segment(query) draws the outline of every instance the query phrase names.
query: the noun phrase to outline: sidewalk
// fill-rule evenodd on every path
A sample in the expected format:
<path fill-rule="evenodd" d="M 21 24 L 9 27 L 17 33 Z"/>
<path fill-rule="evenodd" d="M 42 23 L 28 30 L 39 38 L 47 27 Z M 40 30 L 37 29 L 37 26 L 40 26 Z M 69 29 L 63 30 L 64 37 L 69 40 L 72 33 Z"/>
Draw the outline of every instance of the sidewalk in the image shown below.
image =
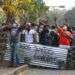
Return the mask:
<path fill-rule="evenodd" d="M 2 67 L 0 68 L 0 75 L 21 75 L 21 73 L 23 73 L 24 72 L 25 73 L 25 70 L 27 69 L 27 65 L 23 65 L 24 66 L 16 67 L 16 68 L 13 67 L 13 68 L 11 67 L 12 68 Z M 22 75 L 24 75 L 22 74 Z"/>

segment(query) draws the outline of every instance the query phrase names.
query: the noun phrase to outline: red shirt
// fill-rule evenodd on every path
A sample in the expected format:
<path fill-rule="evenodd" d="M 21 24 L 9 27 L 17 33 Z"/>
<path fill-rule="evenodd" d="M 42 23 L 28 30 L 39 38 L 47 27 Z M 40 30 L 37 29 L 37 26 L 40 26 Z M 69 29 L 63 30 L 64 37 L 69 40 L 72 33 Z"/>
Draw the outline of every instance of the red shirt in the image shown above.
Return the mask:
<path fill-rule="evenodd" d="M 72 36 L 71 32 L 67 31 L 65 31 L 61 28 L 60 27 L 59 34 L 59 38 L 60 36 L 59 43 L 61 45 L 70 45 L 71 41 L 71 40 L 72 39 L 68 38 Z"/>

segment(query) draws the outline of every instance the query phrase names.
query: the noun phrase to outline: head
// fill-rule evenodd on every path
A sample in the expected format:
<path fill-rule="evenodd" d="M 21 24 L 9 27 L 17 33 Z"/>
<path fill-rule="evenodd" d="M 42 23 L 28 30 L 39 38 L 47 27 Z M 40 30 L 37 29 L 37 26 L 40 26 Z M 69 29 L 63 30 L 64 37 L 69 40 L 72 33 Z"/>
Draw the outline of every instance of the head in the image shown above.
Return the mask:
<path fill-rule="evenodd" d="M 31 23 L 27 23 L 26 26 L 26 30 L 30 31 L 31 29 Z"/>
<path fill-rule="evenodd" d="M 43 30 L 48 30 L 49 26 L 48 28 L 48 25 L 44 25 Z"/>
<path fill-rule="evenodd" d="M 68 29 L 67 25 L 65 25 L 62 27 L 64 31 L 67 31 Z"/>
<path fill-rule="evenodd" d="M 57 26 L 53 25 L 52 27 L 51 25 L 51 29 L 55 31 L 57 31 Z"/>
<path fill-rule="evenodd" d="M 18 24 L 17 23 L 13 23 L 13 27 L 18 27 Z"/>
<path fill-rule="evenodd" d="M 67 29 L 69 32 L 72 32 L 72 30 L 73 32 L 72 27 L 68 26 Z"/>
<path fill-rule="evenodd" d="M 56 28 L 54 25 L 52 26 L 51 27 L 52 30 Z"/>

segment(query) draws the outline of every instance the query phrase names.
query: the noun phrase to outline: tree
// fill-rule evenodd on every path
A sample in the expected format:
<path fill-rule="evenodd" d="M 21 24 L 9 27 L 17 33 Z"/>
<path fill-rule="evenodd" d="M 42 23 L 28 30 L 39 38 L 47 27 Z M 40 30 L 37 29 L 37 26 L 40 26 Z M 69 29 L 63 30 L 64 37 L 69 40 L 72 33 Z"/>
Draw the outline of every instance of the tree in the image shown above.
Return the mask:
<path fill-rule="evenodd" d="M 33 22 L 37 20 L 37 17 L 38 19 L 41 15 L 45 14 L 48 9 L 47 5 L 46 7 L 43 1 L 39 0 L 4 0 L 2 4 L 2 9 L 3 9 L 5 13 L 7 18 L 6 23 L 11 23 L 15 20 L 15 16 L 17 16 L 17 17 L 22 19 L 23 16 L 23 20 L 25 18 L 30 21 L 34 21 Z"/>
<path fill-rule="evenodd" d="M 6 17 L 5 14 L 1 8 L 0 10 L 0 25 L 6 21 Z"/>

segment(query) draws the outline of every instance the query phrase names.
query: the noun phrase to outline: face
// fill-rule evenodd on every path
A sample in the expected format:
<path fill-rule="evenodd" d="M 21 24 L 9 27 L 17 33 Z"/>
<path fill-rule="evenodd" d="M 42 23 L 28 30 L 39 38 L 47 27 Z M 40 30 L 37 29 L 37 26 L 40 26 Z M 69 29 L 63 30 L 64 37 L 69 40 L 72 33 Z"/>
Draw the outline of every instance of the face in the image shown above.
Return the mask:
<path fill-rule="evenodd" d="M 31 29 L 31 25 L 29 24 L 27 24 L 26 29 L 29 31 Z"/>
<path fill-rule="evenodd" d="M 18 24 L 14 23 L 13 26 L 14 27 L 18 27 Z"/>
<path fill-rule="evenodd" d="M 18 26 L 16 25 L 18 24 L 13 24 L 14 27 Z"/>
<path fill-rule="evenodd" d="M 67 30 L 67 26 L 63 26 L 63 30 Z"/>
<path fill-rule="evenodd" d="M 44 30 L 48 30 L 49 28 L 50 27 L 46 26 L 45 25 Z"/>

